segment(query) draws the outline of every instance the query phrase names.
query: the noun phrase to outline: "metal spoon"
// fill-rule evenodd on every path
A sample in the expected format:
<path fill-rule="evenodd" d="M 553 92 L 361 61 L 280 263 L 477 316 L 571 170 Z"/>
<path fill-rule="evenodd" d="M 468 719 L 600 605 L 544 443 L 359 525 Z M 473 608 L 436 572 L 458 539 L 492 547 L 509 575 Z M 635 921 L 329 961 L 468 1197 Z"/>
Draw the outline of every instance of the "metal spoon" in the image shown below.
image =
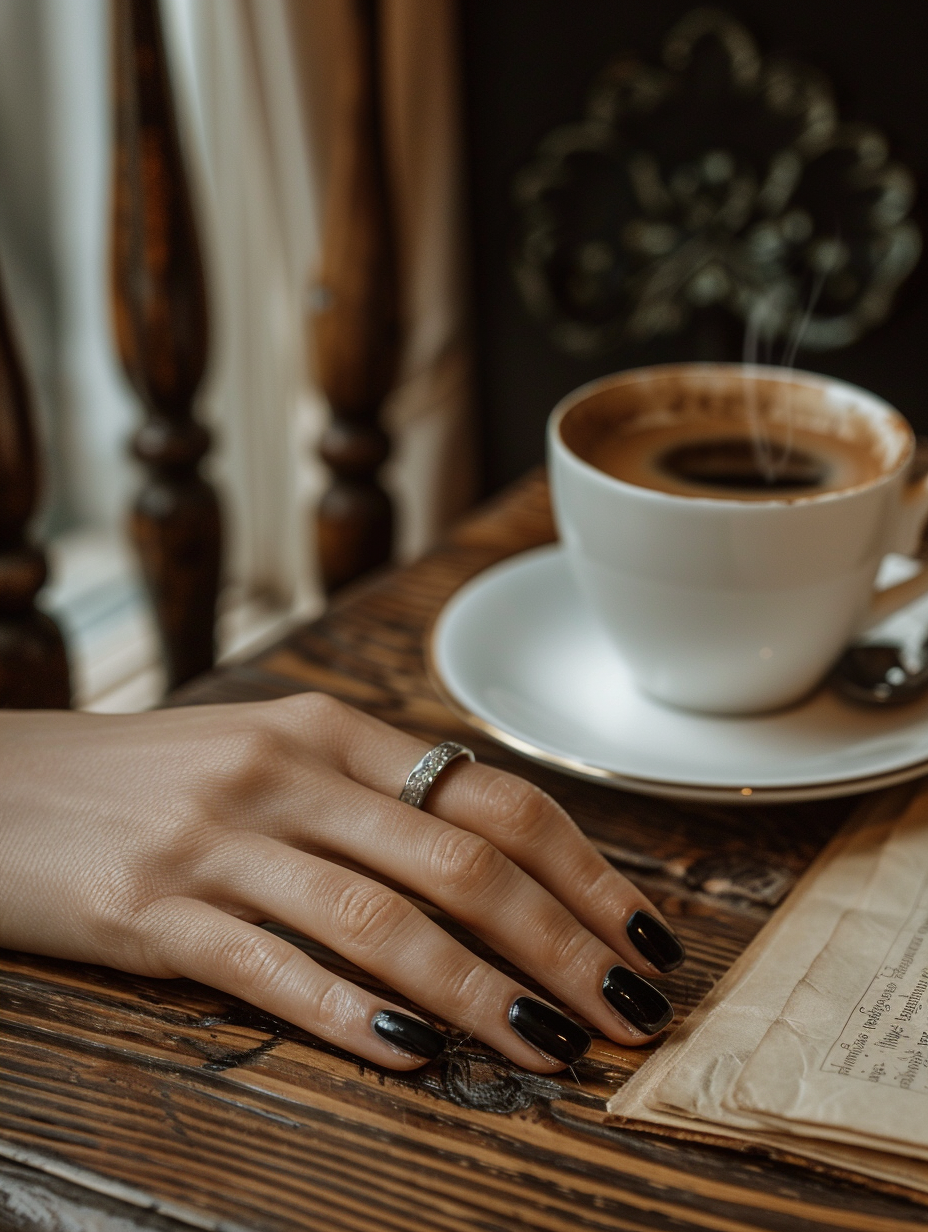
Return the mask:
<path fill-rule="evenodd" d="M 845 652 L 832 671 L 830 682 L 843 696 L 855 702 L 877 706 L 892 706 L 914 701 L 928 689 L 928 637 L 921 647 L 918 663 L 915 667 L 905 665 L 900 653 L 902 647 L 889 643 L 860 643 L 853 645 Z"/>

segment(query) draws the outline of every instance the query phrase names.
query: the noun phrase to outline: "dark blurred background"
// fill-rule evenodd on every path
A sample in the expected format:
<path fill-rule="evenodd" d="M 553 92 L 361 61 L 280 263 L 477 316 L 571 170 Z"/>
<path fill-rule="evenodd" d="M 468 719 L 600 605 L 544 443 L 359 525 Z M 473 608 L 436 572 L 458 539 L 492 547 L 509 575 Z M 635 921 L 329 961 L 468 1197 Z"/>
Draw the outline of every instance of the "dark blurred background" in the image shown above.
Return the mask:
<path fill-rule="evenodd" d="M 718 306 L 701 309 L 682 332 L 641 342 L 623 342 L 594 357 L 576 357 L 557 347 L 523 303 L 511 270 L 520 226 L 513 200 L 513 178 L 532 158 L 541 139 L 556 126 L 583 118 L 590 86 L 612 58 L 627 52 L 657 66 L 667 31 L 695 5 L 669 0 L 466 0 L 462 6 L 471 228 L 475 256 L 472 274 L 485 491 L 492 491 L 542 459 L 545 417 L 561 395 L 588 379 L 610 371 L 657 362 L 698 359 L 740 360 L 745 324 Z M 842 120 L 872 123 L 887 136 L 891 157 L 910 168 L 920 189 L 912 217 L 924 234 L 923 188 L 928 157 L 928 44 L 924 6 L 914 0 L 739 0 L 723 10 L 747 26 L 763 55 L 789 55 L 819 69 L 830 81 Z M 845 349 L 798 351 L 797 366 L 837 376 L 876 391 L 904 412 L 919 432 L 928 432 L 928 284 L 924 256 L 898 292 L 890 317 Z"/>

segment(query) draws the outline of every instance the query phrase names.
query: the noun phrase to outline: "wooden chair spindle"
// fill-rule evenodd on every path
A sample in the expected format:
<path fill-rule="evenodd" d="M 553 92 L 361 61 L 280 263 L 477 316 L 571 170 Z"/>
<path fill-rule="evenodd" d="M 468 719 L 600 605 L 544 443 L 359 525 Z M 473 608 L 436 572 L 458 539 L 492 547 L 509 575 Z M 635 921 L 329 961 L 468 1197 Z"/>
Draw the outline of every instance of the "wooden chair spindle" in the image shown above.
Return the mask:
<path fill-rule="evenodd" d="M 384 159 L 378 64 L 376 0 L 348 0 L 354 47 L 338 69 L 338 114 L 346 121 L 333 150 L 329 175 L 321 268 L 315 292 L 314 330 L 318 377 L 333 412 L 319 449 L 334 478 L 318 509 L 317 526 L 321 570 L 325 587 L 330 592 L 390 558 L 393 535 L 392 503 L 378 482 L 378 472 L 389 453 L 389 441 L 378 421 L 380 409 L 395 380 L 399 339 L 396 263 Z"/>
<path fill-rule="evenodd" d="M 215 491 L 199 471 L 210 445 L 209 432 L 194 418 L 193 405 L 207 361 L 208 321 L 203 272 L 177 128 L 157 0 L 113 0 L 113 73 L 115 112 L 115 152 L 112 230 L 112 295 L 118 345 L 124 367 L 145 411 L 145 420 L 133 439 L 133 450 L 147 474 L 131 516 L 131 531 L 154 604 L 166 661 L 170 689 L 213 666 L 215 613 L 219 578 L 221 531 L 219 509 Z"/>
<path fill-rule="evenodd" d="M 40 470 L 29 391 L 3 299 L 0 292 L 0 708 L 67 708 L 70 703 L 69 671 L 63 637 L 54 621 L 35 607 L 34 599 L 47 577 L 45 554 L 28 539 L 27 526 L 36 504 L 40 480 Z"/>

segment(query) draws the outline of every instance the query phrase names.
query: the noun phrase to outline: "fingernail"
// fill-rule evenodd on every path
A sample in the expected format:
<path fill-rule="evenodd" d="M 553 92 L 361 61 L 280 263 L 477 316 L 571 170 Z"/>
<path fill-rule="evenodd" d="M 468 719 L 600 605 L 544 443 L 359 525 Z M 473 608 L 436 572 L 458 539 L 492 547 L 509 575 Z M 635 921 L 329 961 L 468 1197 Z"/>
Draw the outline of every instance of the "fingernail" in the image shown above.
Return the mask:
<path fill-rule="evenodd" d="M 674 934 L 656 918 L 642 910 L 636 910 L 629 919 L 626 926 L 628 936 L 635 947 L 656 969 L 663 973 L 669 972 L 680 966 L 686 958 L 686 952 L 684 946 Z"/>
<path fill-rule="evenodd" d="M 616 965 L 609 970 L 603 982 L 602 990 L 605 997 L 612 1007 L 633 1026 L 648 1035 L 655 1034 L 666 1026 L 673 1019 L 673 1007 L 660 991 L 636 973 L 624 967 Z"/>
<path fill-rule="evenodd" d="M 583 1028 L 555 1009 L 528 996 L 519 996 L 509 1009 L 508 1021 L 517 1034 L 527 1043 L 556 1060 L 571 1064 L 579 1060 L 588 1050 L 591 1045 L 591 1038 Z"/>
<path fill-rule="evenodd" d="M 410 1054 L 431 1060 L 437 1057 L 444 1049 L 446 1042 L 445 1036 L 421 1020 L 411 1016 L 394 1011 L 380 1011 L 373 1018 L 371 1024 L 375 1033 L 391 1045 Z"/>

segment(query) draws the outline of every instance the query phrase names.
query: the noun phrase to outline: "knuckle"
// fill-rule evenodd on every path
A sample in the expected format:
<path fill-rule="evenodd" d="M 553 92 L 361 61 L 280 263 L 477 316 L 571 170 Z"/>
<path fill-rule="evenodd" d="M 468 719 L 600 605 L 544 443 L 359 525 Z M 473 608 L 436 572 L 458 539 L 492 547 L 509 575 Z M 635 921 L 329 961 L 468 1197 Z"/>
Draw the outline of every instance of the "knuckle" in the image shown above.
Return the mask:
<path fill-rule="evenodd" d="M 332 695 L 322 692 L 307 692 L 283 699 L 281 703 L 285 724 L 297 737 L 304 746 L 308 745 L 317 753 L 338 764 L 342 759 L 342 754 L 346 741 L 350 742 L 352 733 L 358 722 L 359 714 L 354 708 Z"/>
<path fill-rule="evenodd" d="M 363 884 L 354 884 L 338 895 L 333 908 L 333 923 L 341 938 L 351 943 L 355 948 L 370 951 L 378 949 L 410 918 L 415 909 L 399 895 L 385 888 L 370 887 Z"/>
<path fill-rule="evenodd" d="M 351 708 L 339 699 L 323 692 L 302 693 L 289 702 L 316 726 L 326 730 L 341 725 L 351 712 Z"/>
<path fill-rule="evenodd" d="M 467 1027 L 472 1027 L 479 1019 L 482 1009 L 497 1000 L 494 996 L 495 986 L 499 977 L 495 971 L 477 960 L 467 961 L 445 970 L 442 985 L 442 1002 L 448 1017 Z"/>
<path fill-rule="evenodd" d="M 313 1022 L 322 1032 L 338 1035 L 354 1015 L 356 1007 L 349 990 L 341 981 L 334 980 L 326 986 L 319 988 L 315 997 L 310 999 L 308 1010 Z"/>
<path fill-rule="evenodd" d="M 588 876 L 577 876 L 577 889 L 579 900 L 585 909 L 601 913 L 604 903 L 615 902 L 623 891 L 627 894 L 635 893 L 633 887 L 611 866 L 603 859 L 597 858 L 596 863 L 590 868 Z"/>
<path fill-rule="evenodd" d="M 534 953 L 539 966 L 545 970 L 557 970 L 568 971 L 574 974 L 582 970 L 587 964 L 587 960 L 603 948 L 599 942 L 571 917 L 557 923 L 546 922 L 546 926 L 539 929 Z"/>
<path fill-rule="evenodd" d="M 237 933 L 221 944 L 221 952 L 216 956 L 219 963 L 228 970 L 235 980 L 258 992 L 274 992 L 283 981 L 288 962 L 287 958 L 282 956 L 275 940 L 268 935 L 257 932 L 252 934 Z"/>
<path fill-rule="evenodd" d="M 262 717 L 223 733 L 211 747 L 201 749 L 200 768 L 195 784 L 189 789 L 186 813 L 198 810 L 214 816 L 224 814 L 230 802 L 240 802 L 265 790 L 279 769 L 286 754 L 283 737 Z"/>
<path fill-rule="evenodd" d="M 159 821 L 157 841 L 142 851 L 131 852 L 127 850 L 108 852 L 105 870 L 98 869 L 88 907 L 87 921 L 92 938 L 106 947 L 107 952 L 130 952 L 137 949 L 151 918 L 157 916 L 161 903 L 173 893 L 187 888 L 192 868 L 204 843 L 205 827 L 186 815 L 180 816 L 168 815 Z"/>
<path fill-rule="evenodd" d="M 261 725 L 255 725 L 236 732 L 230 739 L 229 755 L 234 774 L 238 778 L 252 779 L 263 776 L 273 765 L 283 748 L 283 743 L 277 732 L 272 728 Z"/>
<path fill-rule="evenodd" d="M 495 781 L 489 790 L 488 813 L 496 819 L 497 826 L 522 846 L 530 846 L 544 839 L 549 839 L 553 828 L 562 812 L 559 807 L 546 793 L 534 785 L 513 777 L 505 776 Z"/>
<path fill-rule="evenodd" d="M 448 829 L 440 835 L 433 850 L 431 864 L 437 889 L 447 894 L 468 899 L 489 891 L 509 869 L 509 862 L 487 839 L 467 831 Z"/>

